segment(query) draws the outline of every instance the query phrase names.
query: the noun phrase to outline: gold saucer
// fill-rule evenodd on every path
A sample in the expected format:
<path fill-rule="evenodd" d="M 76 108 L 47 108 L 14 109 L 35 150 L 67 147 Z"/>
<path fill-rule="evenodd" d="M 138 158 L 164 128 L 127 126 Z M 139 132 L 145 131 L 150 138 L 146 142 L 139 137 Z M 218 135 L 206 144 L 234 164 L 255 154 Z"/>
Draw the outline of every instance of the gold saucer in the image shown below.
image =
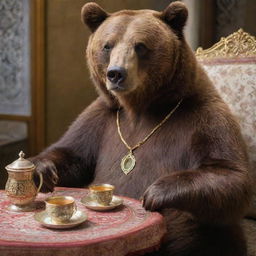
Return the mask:
<path fill-rule="evenodd" d="M 53 222 L 51 218 L 47 213 L 46 211 L 39 212 L 34 214 L 34 219 L 44 226 L 49 228 L 60 229 L 64 229 L 74 227 L 78 225 L 83 223 L 87 218 L 87 216 L 84 212 L 77 210 L 76 212 L 71 218 L 68 222 L 59 223 Z"/>
<path fill-rule="evenodd" d="M 39 201 L 35 201 L 29 204 L 23 205 L 16 205 L 12 204 L 8 205 L 7 210 L 14 212 L 31 212 L 41 209 L 43 209 L 45 206 L 44 202 Z"/>
<path fill-rule="evenodd" d="M 117 196 L 113 196 L 112 200 L 109 205 L 102 205 L 98 203 L 93 199 L 92 199 L 90 195 L 87 195 L 81 199 L 81 203 L 85 205 L 88 208 L 97 211 L 106 211 L 111 210 L 123 204 L 123 199 Z"/>

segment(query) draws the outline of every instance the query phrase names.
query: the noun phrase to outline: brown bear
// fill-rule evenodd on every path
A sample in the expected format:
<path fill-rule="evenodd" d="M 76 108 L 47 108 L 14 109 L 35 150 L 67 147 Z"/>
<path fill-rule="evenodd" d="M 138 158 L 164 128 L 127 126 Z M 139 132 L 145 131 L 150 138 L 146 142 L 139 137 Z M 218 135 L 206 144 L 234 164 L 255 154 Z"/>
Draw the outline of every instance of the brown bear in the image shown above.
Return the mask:
<path fill-rule="evenodd" d="M 143 198 L 143 206 L 150 211 L 158 210 L 165 215 L 168 231 L 166 240 L 161 249 L 156 255 L 237 256 L 246 255 L 246 245 L 239 223 L 250 201 L 250 181 L 248 177 L 248 164 L 245 146 L 237 123 L 203 70 L 197 62 L 193 53 L 184 39 L 183 29 L 189 13 L 182 2 L 173 2 L 162 12 L 150 10 L 124 10 L 110 14 L 95 3 L 86 3 L 82 9 L 82 20 L 92 32 L 87 49 L 87 57 L 89 68 L 99 96 L 77 119 L 61 139 L 33 159 L 37 166 L 37 170 L 44 174 L 44 191 L 53 190 L 55 185 L 63 186 L 82 187 L 91 183 L 110 183 L 115 185 L 117 194 L 137 198 Z"/>

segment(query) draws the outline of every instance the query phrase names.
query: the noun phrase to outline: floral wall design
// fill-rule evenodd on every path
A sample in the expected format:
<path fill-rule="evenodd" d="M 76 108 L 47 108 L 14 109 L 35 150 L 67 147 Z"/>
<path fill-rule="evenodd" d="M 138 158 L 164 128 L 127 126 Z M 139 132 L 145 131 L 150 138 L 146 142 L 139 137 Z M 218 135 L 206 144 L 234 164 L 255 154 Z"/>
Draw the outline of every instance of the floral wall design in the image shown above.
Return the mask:
<path fill-rule="evenodd" d="M 29 13 L 30 15 L 29 6 L 29 0 L 1 0 L 0 3 L 0 78 L 0 114 L 21 115 L 29 116 L 31 112 L 30 77 L 30 36 Z"/>

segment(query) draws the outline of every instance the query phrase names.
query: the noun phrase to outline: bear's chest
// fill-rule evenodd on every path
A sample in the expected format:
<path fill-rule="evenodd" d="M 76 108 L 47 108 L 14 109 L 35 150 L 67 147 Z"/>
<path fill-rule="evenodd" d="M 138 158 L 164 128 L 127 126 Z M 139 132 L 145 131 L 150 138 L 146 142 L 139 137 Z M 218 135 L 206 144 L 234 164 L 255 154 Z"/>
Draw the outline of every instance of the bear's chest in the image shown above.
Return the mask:
<path fill-rule="evenodd" d="M 110 183 L 115 185 L 117 194 L 136 198 L 140 198 L 149 185 L 153 183 L 157 179 L 162 176 L 167 175 L 173 171 L 184 169 L 182 165 L 183 160 L 182 159 L 186 150 L 186 143 L 182 137 L 182 132 L 173 132 L 174 126 L 167 123 L 159 129 L 143 144 L 133 151 L 136 163 L 132 171 L 127 175 L 122 171 L 121 164 L 122 159 L 129 151 L 119 137 L 116 125 L 110 124 L 107 126 L 104 133 L 97 160 L 94 183 Z M 123 126 L 123 135 L 128 145 L 132 146 L 132 147 L 142 140 L 147 136 L 151 129 L 144 129 L 143 125 L 133 130 Z"/>

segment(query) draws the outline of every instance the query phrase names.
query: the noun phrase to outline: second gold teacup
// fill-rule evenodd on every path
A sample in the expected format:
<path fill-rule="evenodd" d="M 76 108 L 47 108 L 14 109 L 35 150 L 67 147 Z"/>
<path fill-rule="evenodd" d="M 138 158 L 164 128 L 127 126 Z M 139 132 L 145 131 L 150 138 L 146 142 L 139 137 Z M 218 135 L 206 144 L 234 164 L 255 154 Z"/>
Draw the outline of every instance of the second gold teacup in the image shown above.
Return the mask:
<path fill-rule="evenodd" d="M 93 200 L 94 200 L 99 204 L 106 206 L 110 204 L 112 200 L 114 188 L 114 186 L 109 184 L 94 184 L 90 186 L 89 185 L 90 195 Z"/>
<path fill-rule="evenodd" d="M 50 216 L 53 222 L 58 223 L 63 223 L 68 222 L 76 211 L 77 209 L 74 198 L 70 196 L 51 196 L 53 197 L 49 197 L 45 200 L 46 204 L 46 209 L 48 216 Z"/>

